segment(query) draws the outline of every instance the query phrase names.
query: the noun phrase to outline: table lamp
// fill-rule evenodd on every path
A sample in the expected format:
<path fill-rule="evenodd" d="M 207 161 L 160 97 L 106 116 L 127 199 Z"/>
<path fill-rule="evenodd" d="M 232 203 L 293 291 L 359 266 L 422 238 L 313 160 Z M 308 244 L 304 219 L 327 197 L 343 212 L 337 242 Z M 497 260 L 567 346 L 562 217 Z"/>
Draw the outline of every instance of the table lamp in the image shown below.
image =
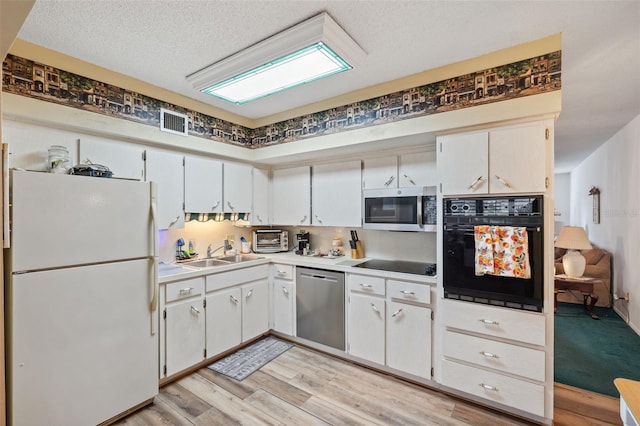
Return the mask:
<path fill-rule="evenodd" d="M 565 274 L 572 278 L 578 278 L 583 275 L 586 264 L 586 260 L 579 250 L 584 250 L 593 249 L 583 228 L 582 227 L 566 226 L 561 229 L 561 231 L 555 243 L 555 247 L 564 248 L 569 250 L 563 257 L 563 266 Z"/>

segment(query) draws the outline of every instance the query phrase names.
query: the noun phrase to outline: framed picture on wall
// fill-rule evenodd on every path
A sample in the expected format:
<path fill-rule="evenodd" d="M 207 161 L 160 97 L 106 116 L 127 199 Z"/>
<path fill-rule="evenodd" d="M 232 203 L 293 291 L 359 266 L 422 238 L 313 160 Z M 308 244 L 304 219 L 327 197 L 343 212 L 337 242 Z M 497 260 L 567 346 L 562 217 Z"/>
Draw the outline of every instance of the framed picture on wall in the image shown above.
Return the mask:
<path fill-rule="evenodd" d="M 595 224 L 599 224 L 600 222 L 600 193 L 599 189 L 594 186 L 590 189 L 589 194 L 589 195 L 593 197 L 593 223 Z"/>

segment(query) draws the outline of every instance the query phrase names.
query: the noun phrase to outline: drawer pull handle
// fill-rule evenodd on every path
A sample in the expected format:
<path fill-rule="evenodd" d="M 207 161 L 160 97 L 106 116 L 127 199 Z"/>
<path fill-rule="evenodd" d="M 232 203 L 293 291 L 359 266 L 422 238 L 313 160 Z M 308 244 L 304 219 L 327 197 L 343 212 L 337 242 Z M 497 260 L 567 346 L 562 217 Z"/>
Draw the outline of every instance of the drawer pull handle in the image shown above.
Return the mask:
<path fill-rule="evenodd" d="M 377 307 L 376 307 L 374 303 L 370 303 L 371 308 L 377 313 L 379 313 L 379 311 Z"/>
<path fill-rule="evenodd" d="M 252 295 L 253 291 L 253 289 L 250 289 L 246 296 L 246 300 L 247 299 Z"/>
<path fill-rule="evenodd" d="M 189 288 L 184 288 L 179 290 L 179 294 L 182 295 L 186 294 L 190 294 L 191 292 L 194 288 L 188 287 Z"/>
<path fill-rule="evenodd" d="M 286 275 L 286 271 L 279 270 L 278 269 L 277 274 L 281 276 Z"/>
<path fill-rule="evenodd" d="M 283 285 L 282 290 L 285 295 L 288 295 L 289 293 L 289 292 L 286 287 L 285 288 Z"/>
<path fill-rule="evenodd" d="M 399 309 L 391 315 L 393 316 L 391 317 L 395 317 L 394 318 L 401 313 L 402 313 L 402 310 L 404 309 L 401 308 Z"/>
<path fill-rule="evenodd" d="M 404 295 L 409 296 L 414 296 L 415 294 L 414 292 L 405 290 L 403 290 L 400 292 Z"/>
<path fill-rule="evenodd" d="M 499 357 L 498 355 L 488 352 L 484 351 L 480 351 L 480 354 L 486 357 L 491 358 L 498 359 Z"/>
<path fill-rule="evenodd" d="M 487 325 L 499 325 L 499 322 L 493 320 L 483 319 L 479 319 L 479 321 Z"/>
<path fill-rule="evenodd" d="M 497 387 L 489 385 L 482 383 L 479 384 L 479 385 L 486 390 L 495 391 L 493 392 L 498 392 L 499 390 Z"/>
<path fill-rule="evenodd" d="M 197 314 L 195 315 L 199 315 L 200 313 L 200 311 L 196 308 L 193 306 L 191 306 L 191 312 Z"/>
<path fill-rule="evenodd" d="M 233 303 L 238 304 L 239 302 L 239 300 L 232 295 L 230 295 L 230 299 Z"/>
<path fill-rule="evenodd" d="M 363 288 L 369 289 L 373 287 L 372 286 L 371 284 L 366 284 L 362 283 L 359 285 Z"/>

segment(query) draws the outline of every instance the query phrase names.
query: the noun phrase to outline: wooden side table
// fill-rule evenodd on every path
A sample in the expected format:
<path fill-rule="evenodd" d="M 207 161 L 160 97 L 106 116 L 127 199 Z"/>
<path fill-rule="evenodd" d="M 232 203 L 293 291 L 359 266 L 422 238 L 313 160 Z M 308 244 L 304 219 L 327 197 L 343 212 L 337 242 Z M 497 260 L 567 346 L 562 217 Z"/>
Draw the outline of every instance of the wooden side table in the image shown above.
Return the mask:
<path fill-rule="evenodd" d="M 597 320 L 600 318 L 592 311 L 599 298 L 594 292 L 594 284 L 601 282 L 599 279 L 589 277 L 571 278 L 563 274 L 563 275 L 554 275 L 554 285 L 555 289 L 554 294 L 554 312 L 557 312 L 557 293 L 562 290 L 573 290 L 580 291 L 583 296 L 583 301 L 585 308 L 589 313 L 593 319 Z"/>
<path fill-rule="evenodd" d="M 623 378 L 615 378 L 614 383 L 620 394 L 620 414 L 624 425 L 637 426 L 640 420 L 640 381 L 636 381 Z"/>

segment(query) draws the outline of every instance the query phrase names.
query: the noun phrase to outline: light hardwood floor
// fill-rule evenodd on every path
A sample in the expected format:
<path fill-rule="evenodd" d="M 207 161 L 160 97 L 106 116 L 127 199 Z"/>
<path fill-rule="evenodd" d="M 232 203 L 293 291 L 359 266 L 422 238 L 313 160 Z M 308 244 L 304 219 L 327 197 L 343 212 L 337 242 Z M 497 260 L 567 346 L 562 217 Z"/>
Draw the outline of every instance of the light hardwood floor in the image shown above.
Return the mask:
<path fill-rule="evenodd" d="M 229 378 L 204 368 L 162 388 L 154 403 L 123 419 L 115 424 L 136 426 L 175 425 L 387 425 L 526 425 L 530 423 L 364 368 L 299 346 L 295 346 L 241 382 Z M 556 385 L 555 425 L 620 425 L 618 399 L 601 396 L 562 385 Z"/>

